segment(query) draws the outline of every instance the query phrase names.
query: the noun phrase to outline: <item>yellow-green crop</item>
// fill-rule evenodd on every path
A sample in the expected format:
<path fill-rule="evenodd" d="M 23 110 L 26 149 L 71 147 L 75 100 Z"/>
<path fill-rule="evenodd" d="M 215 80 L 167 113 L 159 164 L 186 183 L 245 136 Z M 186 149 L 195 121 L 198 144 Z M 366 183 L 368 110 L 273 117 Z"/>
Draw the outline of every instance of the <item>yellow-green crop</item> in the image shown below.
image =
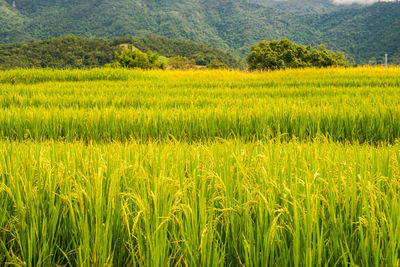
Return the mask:
<path fill-rule="evenodd" d="M 377 142 L 393 142 L 400 137 L 400 69 L 361 68 L 357 69 L 299 70 L 271 73 L 257 73 L 253 74 L 225 71 L 169 72 L 154 71 L 150 72 L 107 69 L 103 70 L 79 71 L 25 70 L 0 72 L 1 89 L 0 102 L 0 138 L 14 140 L 31 139 L 35 140 L 90 141 L 125 141 L 133 138 L 137 140 L 162 140 L 171 138 L 188 142 L 221 138 L 238 138 L 247 141 L 280 137 L 286 139 L 296 137 L 304 140 L 324 136 L 336 141 Z"/>
<path fill-rule="evenodd" d="M 400 256 L 400 68 L 344 68 L 278 71 L 270 73 L 247 73 L 227 71 L 150 71 L 103 69 L 87 70 L 17 70 L 0 72 L 0 266 L 201 266 L 400 266 Z"/>
<path fill-rule="evenodd" d="M 3 142 L 0 146 L 1 155 L 0 162 L 0 262 L 21 265 L 24 261 L 29 266 L 81 265 L 88 266 L 162 266 L 175 265 L 198 266 L 279 266 L 296 265 L 313 266 L 328 265 L 395 266 L 399 265 L 400 233 L 400 146 L 377 147 L 320 142 L 307 144 L 297 142 L 283 143 L 246 143 L 227 141 L 218 143 L 190 144 L 171 142 L 167 143 L 86 145 L 82 143 L 25 143 Z"/>

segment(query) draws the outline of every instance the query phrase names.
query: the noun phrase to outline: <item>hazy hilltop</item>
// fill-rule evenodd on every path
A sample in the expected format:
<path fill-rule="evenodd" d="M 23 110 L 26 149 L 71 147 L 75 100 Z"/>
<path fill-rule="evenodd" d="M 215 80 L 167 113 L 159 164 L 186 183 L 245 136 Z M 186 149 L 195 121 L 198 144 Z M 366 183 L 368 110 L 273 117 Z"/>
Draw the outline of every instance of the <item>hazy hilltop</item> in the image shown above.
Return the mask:
<path fill-rule="evenodd" d="M 319 0 L 293 0 L 285 1 L 251 0 L 103 0 L 15 0 L 15 8 L 12 0 L 0 0 L 0 43 L 6 43 L 28 41 L 32 39 L 43 39 L 71 34 L 75 34 L 90 38 L 97 37 L 107 38 L 127 35 L 139 37 L 155 34 L 179 40 L 190 40 L 215 46 L 243 56 L 248 53 L 250 46 L 263 39 L 270 40 L 286 37 L 298 43 L 315 45 L 322 42 L 326 43 L 329 48 L 343 51 L 360 63 L 366 63 L 372 58 L 381 59 L 384 53 L 389 53 L 392 58 L 400 57 L 400 20 L 400 4 L 392 3 L 381 3 L 368 6 L 339 6 L 329 1 Z"/>

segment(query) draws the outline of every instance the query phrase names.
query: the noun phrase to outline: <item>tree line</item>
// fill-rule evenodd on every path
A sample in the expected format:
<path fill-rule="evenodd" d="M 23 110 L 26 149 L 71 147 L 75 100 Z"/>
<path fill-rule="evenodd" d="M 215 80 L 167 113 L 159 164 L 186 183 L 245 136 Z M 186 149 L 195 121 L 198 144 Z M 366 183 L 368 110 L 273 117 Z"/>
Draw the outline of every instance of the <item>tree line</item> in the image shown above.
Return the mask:
<path fill-rule="evenodd" d="M 60 38 L 54 38 L 47 40 L 20 44 L 0 45 L 0 69 L 21 68 L 43 68 L 47 67 L 60 69 L 69 68 L 89 68 L 106 66 L 111 67 L 137 68 L 148 69 L 194 69 L 198 68 L 221 69 L 226 69 L 230 68 L 268 71 L 273 70 L 291 68 L 345 66 L 349 65 L 348 61 L 343 53 L 330 51 L 323 44 L 314 49 L 310 46 L 299 45 L 284 39 L 277 41 L 262 41 L 252 47 L 250 53 L 247 57 L 247 67 L 244 61 L 222 50 L 205 45 L 189 41 L 178 41 L 169 39 L 165 37 L 151 36 L 144 38 L 124 37 L 108 40 L 83 38 L 78 36 L 70 35 Z"/>
<path fill-rule="evenodd" d="M 291 68 L 321 67 L 342 66 L 348 66 L 349 63 L 344 53 L 340 52 L 335 52 L 328 50 L 324 44 L 319 45 L 317 48 L 313 49 L 311 45 L 307 46 L 295 44 L 285 38 L 280 41 L 261 41 L 258 45 L 254 45 L 251 49 L 251 53 L 248 55 L 247 60 L 250 70 L 273 70 Z"/>
<path fill-rule="evenodd" d="M 255 70 L 266 71 L 290 68 L 323 67 L 342 66 L 348 66 L 349 62 L 343 52 L 336 52 L 326 49 L 326 46 L 322 44 L 316 48 L 312 48 L 311 45 L 307 46 L 295 44 L 285 38 L 279 41 L 262 41 L 251 48 L 251 53 L 247 56 L 248 69 L 253 71 Z M 195 62 L 185 57 L 178 56 L 169 59 L 163 58 L 149 50 L 146 54 L 131 46 L 127 49 L 124 49 L 120 54 L 116 53 L 116 66 L 127 68 L 158 69 L 163 69 L 167 68 L 174 69 L 190 69 L 195 67 Z M 207 68 L 214 69 L 227 69 L 227 65 L 217 60 L 212 60 L 207 66 Z"/>
<path fill-rule="evenodd" d="M 71 68 L 88 68 L 101 67 L 107 64 L 112 64 L 116 60 L 114 52 L 121 51 L 121 44 L 130 44 L 144 52 L 151 51 L 168 58 L 179 57 L 184 57 L 194 62 L 194 65 L 205 66 L 213 61 L 218 60 L 230 68 L 245 68 L 245 61 L 220 49 L 190 41 L 180 41 L 158 36 L 150 36 L 142 38 L 128 37 L 121 37 L 108 40 L 102 39 L 90 39 L 72 35 L 68 35 L 63 37 L 39 41 L 32 41 L 28 43 L 4 44 L 0 44 L 0 69 L 23 68 L 54 68 L 58 69 Z"/>

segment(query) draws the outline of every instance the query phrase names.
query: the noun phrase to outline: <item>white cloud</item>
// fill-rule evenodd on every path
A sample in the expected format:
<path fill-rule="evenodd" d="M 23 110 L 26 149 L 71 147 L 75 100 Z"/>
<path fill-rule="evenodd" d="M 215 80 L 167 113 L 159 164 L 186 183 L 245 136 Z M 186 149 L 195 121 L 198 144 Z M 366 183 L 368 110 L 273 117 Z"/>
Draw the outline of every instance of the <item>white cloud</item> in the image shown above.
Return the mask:
<path fill-rule="evenodd" d="M 362 4 L 372 4 L 380 1 L 376 0 L 333 0 L 334 3 L 339 4 L 355 4 L 353 3 Z M 392 2 L 395 0 L 383 0 L 380 2 Z"/>

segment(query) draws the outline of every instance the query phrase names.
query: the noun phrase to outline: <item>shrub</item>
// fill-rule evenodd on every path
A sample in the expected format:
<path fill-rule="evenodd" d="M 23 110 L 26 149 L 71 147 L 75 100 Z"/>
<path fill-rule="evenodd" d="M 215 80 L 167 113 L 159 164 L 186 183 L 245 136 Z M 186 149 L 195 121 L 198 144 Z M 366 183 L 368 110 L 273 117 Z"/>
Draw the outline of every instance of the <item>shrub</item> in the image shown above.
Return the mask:
<path fill-rule="evenodd" d="M 192 69 L 196 66 L 195 61 L 195 60 L 180 56 L 175 56 L 177 57 L 170 58 L 168 61 L 168 68 L 171 69 L 178 69 L 183 70 Z"/>
<path fill-rule="evenodd" d="M 159 60 L 159 53 L 154 53 L 149 50 L 146 54 L 140 51 L 131 47 L 128 49 L 124 49 L 120 55 L 117 51 L 115 54 L 115 57 L 120 66 L 127 68 L 131 68 L 152 69 L 165 69 L 165 63 Z"/>
<path fill-rule="evenodd" d="M 216 59 L 214 60 L 213 60 L 209 63 L 208 63 L 206 67 L 209 69 L 228 69 L 228 66 L 224 63 Z"/>

